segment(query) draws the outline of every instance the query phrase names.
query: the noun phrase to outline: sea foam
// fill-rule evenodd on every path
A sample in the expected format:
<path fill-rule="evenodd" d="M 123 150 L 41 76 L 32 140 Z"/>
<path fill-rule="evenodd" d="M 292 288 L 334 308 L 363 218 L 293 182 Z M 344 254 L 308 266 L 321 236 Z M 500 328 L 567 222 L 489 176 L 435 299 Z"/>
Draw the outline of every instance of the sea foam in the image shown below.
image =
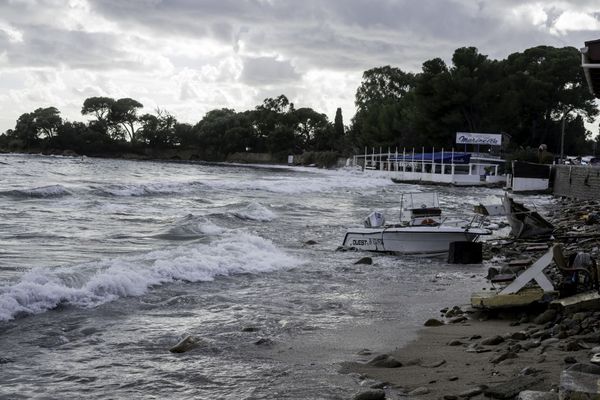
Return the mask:
<path fill-rule="evenodd" d="M 252 202 L 245 206 L 231 212 L 232 215 L 243 220 L 250 220 L 254 221 L 267 222 L 272 221 L 276 219 L 277 215 L 267 207 L 261 204 L 256 202 Z"/>
<path fill-rule="evenodd" d="M 196 243 L 189 245 L 150 252 L 145 254 L 111 259 L 69 267 L 32 269 L 15 282 L 0 286 L 0 321 L 13 319 L 17 315 L 37 313 L 52 309 L 62 304 L 84 307 L 93 307 L 123 297 L 143 295 L 152 287 L 176 281 L 193 282 L 210 281 L 220 276 L 242 273 L 261 273 L 299 266 L 303 261 L 285 252 L 268 240 L 252 234 L 233 232 L 227 232 L 223 237 L 208 244 Z"/>
<path fill-rule="evenodd" d="M 376 189 L 394 184 L 389 177 L 383 176 L 369 176 L 355 171 L 341 170 L 330 170 L 306 169 L 302 171 L 308 170 L 312 173 L 301 175 L 277 175 L 267 178 L 262 178 L 250 180 L 214 180 L 205 182 L 206 185 L 212 188 L 222 190 L 259 190 L 273 193 L 290 194 L 317 193 L 325 193 L 340 190 L 357 190 L 359 191 Z"/>

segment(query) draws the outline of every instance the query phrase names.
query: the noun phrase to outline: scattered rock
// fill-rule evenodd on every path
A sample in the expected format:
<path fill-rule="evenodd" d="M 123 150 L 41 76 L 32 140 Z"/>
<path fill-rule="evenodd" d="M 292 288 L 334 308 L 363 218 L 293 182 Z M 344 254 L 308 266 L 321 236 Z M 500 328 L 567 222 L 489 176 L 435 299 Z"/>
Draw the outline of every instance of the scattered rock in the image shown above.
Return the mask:
<path fill-rule="evenodd" d="M 251 326 L 247 326 L 242 328 L 242 332 L 255 332 L 259 331 L 259 328 Z"/>
<path fill-rule="evenodd" d="M 313 240 L 309 240 L 305 242 L 304 245 L 316 245 L 317 243 L 317 242 Z"/>
<path fill-rule="evenodd" d="M 440 326 L 444 325 L 444 323 L 434 318 L 430 318 L 432 319 L 428 319 L 424 324 L 424 326 L 431 327 Z"/>
<path fill-rule="evenodd" d="M 402 367 L 402 363 L 394 358 L 386 354 L 380 354 L 366 363 L 369 365 L 380 368 L 395 368 Z"/>
<path fill-rule="evenodd" d="M 372 389 L 383 389 L 388 386 L 389 386 L 389 382 L 377 382 L 369 386 Z"/>
<path fill-rule="evenodd" d="M 476 353 L 491 352 L 491 349 L 487 348 L 484 347 L 478 344 L 475 343 L 470 345 L 469 346 L 466 350 L 466 352 L 472 353 Z"/>
<path fill-rule="evenodd" d="M 183 353 L 191 350 L 199 346 L 201 342 L 198 338 L 194 337 L 195 336 L 188 335 L 174 346 L 169 349 L 170 352 L 175 353 Z"/>
<path fill-rule="evenodd" d="M 494 364 L 495 364 L 499 363 L 508 359 L 513 359 L 518 357 L 517 353 L 511 352 L 509 351 L 498 355 L 494 357 L 489 361 Z"/>
<path fill-rule="evenodd" d="M 541 325 L 554 321 L 557 315 L 557 311 L 554 309 L 548 309 L 545 311 L 537 317 L 535 318 L 533 322 L 538 325 Z"/>
<path fill-rule="evenodd" d="M 378 389 L 372 389 L 374 390 L 369 390 L 356 394 L 353 398 L 353 400 L 382 400 L 386 398 L 386 395 L 384 390 Z"/>
<path fill-rule="evenodd" d="M 469 389 L 460 393 L 458 396 L 460 398 L 469 398 L 477 396 L 483 393 L 484 388 L 480 387 L 476 387 L 476 388 Z"/>
<path fill-rule="evenodd" d="M 536 375 L 541 371 L 532 367 L 526 367 L 520 371 L 519 374 L 520 375 Z"/>
<path fill-rule="evenodd" d="M 521 345 L 522 349 L 526 351 L 540 346 L 541 342 L 534 340 L 528 340 L 521 342 Z"/>
<path fill-rule="evenodd" d="M 371 257 L 364 257 L 355 262 L 355 264 L 373 265 L 373 261 Z"/>
<path fill-rule="evenodd" d="M 461 316 L 457 316 L 450 319 L 449 322 L 453 324 L 455 324 L 463 322 L 468 320 L 468 318 L 466 316 L 462 315 Z"/>
<path fill-rule="evenodd" d="M 489 345 L 487 346 L 493 345 L 497 345 L 505 341 L 505 340 L 502 336 L 498 335 L 491 337 L 482 340 L 481 343 L 483 345 Z"/>
<path fill-rule="evenodd" d="M 419 396 L 424 395 L 429 393 L 430 391 L 428 388 L 424 387 L 419 387 L 413 390 L 408 393 L 409 396 Z"/>
<path fill-rule="evenodd" d="M 542 378 L 533 376 L 518 376 L 511 380 L 486 388 L 483 392 L 486 396 L 498 399 L 511 399 L 518 395 L 521 392 L 542 380 Z"/>
<path fill-rule="evenodd" d="M 580 350 L 580 347 L 578 342 L 576 341 L 570 341 L 566 343 L 565 347 L 565 351 L 576 351 Z"/>
<path fill-rule="evenodd" d="M 439 361 L 428 364 L 421 364 L 422 367 L 427 368 L 436 368 L 441 366 L 445 364 L 446 362 L 446 360 L 439 360 Z"/>
<path fill-rule="evenodd" d="M 273 342 L 271 339 L 267 338 L 261 338 L 254 342 L 255 345 L 262 346 L 269 346 L 273 344 Z"/>
<path fill-rule="evenodd" d="M 517 395 L 517 400 L 558 400 L 559 398 L 558 393 L 549 392 L 545 392 L 525 390 L 525 391 L 520 392 L 518 396 Z"/>
<path fill-rule="evenodd" d="M 454 339 L 456 340 L 452 340 L 449 342 L 448 343 L 449 346 L 458 346 L 463 345 L 463 341 L 462 343 L 460 340 Z"/>
<path fill-rule="evenodd" d="M 526 332 L 520 331 L 518 332 L 514 332 L 510 337 L 511 339 L 520 341 L 525 340 L 529 338 L 529 336 Z"/>
<path fill-rule="evenodd" d="M 457 376 L 451 376 L 453 377 L 449 377 L 448 380 L 451 381 L 456 381 L 460 378 Z"/>
<path fill-rule="evenodd" d="M 368 349 L 363 349 L 358 352 L 357 351 L 357 355 L 372 355 L 372 351 Z"/>

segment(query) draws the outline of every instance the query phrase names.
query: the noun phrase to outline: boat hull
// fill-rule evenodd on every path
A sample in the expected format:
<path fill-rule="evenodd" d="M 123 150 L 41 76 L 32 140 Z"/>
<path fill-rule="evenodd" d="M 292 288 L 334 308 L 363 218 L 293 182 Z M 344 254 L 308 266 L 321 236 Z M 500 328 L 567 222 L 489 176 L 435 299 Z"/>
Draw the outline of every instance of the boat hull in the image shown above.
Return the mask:
<path fill-rule="evenodd" d="M 467 229 L 456 227 L 409 227 L 389 228 L 383 227 L 381 228 L 356 228 L 348 230 L 343 241 L 344 246 L 366 251 L 389 252 L 404 254 L 438 254 L 448 252 L 451 242 L 462 241 L 473 241 L 479 236 L 491 233 L 484 229 Z"/>

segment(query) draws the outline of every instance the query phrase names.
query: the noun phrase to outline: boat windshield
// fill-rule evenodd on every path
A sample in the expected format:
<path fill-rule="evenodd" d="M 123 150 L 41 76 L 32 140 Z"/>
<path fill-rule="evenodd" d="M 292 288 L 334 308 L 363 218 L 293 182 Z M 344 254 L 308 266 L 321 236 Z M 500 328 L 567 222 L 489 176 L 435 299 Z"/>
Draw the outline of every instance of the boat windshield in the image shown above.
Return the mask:
<path fill-rule="evenodd" d="M 406 210 L 433 208 L 439 208 L 439 202 L 437 193 L 433 192 L 434 193 L 408 193 L 402 194 L 401 203 L 401 209 Z"/>

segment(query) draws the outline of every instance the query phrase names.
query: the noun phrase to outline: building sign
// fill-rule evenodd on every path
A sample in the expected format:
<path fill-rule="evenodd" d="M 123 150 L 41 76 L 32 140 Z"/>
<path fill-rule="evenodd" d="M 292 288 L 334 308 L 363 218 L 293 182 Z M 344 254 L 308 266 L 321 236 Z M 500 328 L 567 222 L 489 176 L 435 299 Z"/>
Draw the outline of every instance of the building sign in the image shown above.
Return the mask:
<path fill-rule="evenodd" d="M 456 132 L 456 143 L 458 144 L 489 145 L 500 146 L 502 142 L 502 135 L 500 134 L 469 133 L 465 132 Z"/>

